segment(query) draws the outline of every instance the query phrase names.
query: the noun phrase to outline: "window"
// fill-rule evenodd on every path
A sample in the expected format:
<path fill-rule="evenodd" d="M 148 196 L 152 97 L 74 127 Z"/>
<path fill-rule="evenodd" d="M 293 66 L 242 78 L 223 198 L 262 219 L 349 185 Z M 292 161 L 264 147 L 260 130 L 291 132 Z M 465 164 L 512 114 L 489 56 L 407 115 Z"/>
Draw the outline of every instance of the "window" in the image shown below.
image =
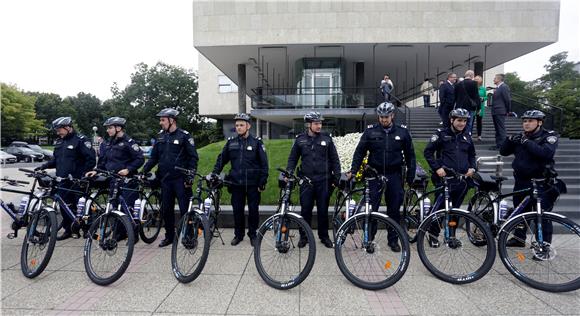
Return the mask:
<path fill-rule="evenodd" d="M 236 93 L 238 92 L 238 88 L 227 76 L 223 75 L 218 75 L 218 92 L 221 93 Z"/>

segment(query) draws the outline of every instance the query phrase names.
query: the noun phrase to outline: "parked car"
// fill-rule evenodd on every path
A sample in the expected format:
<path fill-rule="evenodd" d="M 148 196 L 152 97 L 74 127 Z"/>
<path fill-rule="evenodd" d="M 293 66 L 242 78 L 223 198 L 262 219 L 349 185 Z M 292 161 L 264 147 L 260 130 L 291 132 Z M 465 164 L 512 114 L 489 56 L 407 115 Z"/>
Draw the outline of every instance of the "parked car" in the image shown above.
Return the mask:
<path fill-rule="evenodd" d="M 17 161 L 17 157 L 8 153 L 4 152 L 5 151 L 0 151 L 0 164 L 12 163 L 16 163 Z"/>
<path fill-rule="evenodd" d="M 31 161 L 41 161 L 44 159 L 44 155 L 36 152 L 31 149 L 24 147 L 9 146 L 9 147 L 5 149 L 5 153 L 6 152 L 17 157 L 17 161 L 33 162 Z"/>
<path fill-rule="evenodd" d="M 11 147 L 25 147 L 30 149 L 38 153 L 40 153 L 44 155 L 44 159 L 46 160 L 50 160 L 53 156 L 53 152 L 49 150 L 45 149 L 44 149 L 38 145 L 34 144 L 29 144 L 25 142 L 19 141 L 14 141 L 8 146 Z"/>

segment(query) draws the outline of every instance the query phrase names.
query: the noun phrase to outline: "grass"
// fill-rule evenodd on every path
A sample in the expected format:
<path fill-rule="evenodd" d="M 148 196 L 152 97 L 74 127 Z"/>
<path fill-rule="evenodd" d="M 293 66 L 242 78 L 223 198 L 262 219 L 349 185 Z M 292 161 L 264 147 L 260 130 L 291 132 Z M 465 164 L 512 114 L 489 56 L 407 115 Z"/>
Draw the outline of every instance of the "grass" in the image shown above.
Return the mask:
<path fill-rule="evenodd" d="M 285 168 L 292 144 L 294 140 L 265 140 L 266 150 L 269 162 L 269 176 L 266 190 L 262 193 L 261 200 L 261 205 L 273 205 L 277 204 L 279 195 L 278 179 L 279 172 L 275 169 L 279 167 Z M 225 141 L 214 143 L 199 149 L 198 150 L 199 159 L 198 168 L 201 174 L 207 174 L 211 172 L 218 156 L 223 148 Z M 426 141 L 414 141 L 417 163 L 422 166 L 425 170 L 429 170 L 428 164 L 423 156 L 423 151 L 426 145 Z M 230 196 L 227 190 L 223 190 L 222 203 L 226 204 L 230 204 Z M 298 205 L 297 195 L 293 194 L 293 200 Z M 333 194 L 330 202 L 333 206 L 335 198 Z M 230 168 L 230 164 L 223 170 L 227 173 Z"/>

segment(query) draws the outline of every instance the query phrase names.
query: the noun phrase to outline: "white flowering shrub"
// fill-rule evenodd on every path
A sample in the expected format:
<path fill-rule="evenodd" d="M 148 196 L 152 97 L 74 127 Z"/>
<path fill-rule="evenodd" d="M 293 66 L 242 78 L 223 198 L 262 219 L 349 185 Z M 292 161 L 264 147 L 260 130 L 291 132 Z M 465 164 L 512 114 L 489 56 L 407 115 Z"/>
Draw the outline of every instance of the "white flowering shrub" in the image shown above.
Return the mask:
<path fill-rule="evenodd" d="M 352 159 L 357 145 L 363 133 L 351 133 L 344 136 L 337 137 L 333 137 L 333 140 L 337 149 L 338 155 L 340 159 L 341 169 L 342 172 L 345 172 L 351 169 Z"/>

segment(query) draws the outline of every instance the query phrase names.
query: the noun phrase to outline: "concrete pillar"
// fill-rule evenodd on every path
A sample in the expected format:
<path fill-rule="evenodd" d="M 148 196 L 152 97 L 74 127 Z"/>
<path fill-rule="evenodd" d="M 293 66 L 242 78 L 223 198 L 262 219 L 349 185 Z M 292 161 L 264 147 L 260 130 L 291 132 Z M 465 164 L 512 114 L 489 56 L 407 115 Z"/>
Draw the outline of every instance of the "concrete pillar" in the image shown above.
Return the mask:
<path fill-rule="evenodd" d="M 474 65 L 474 71 L 475 75 L 479 75 L 480 76 L 483 78 L 484 70 L 484 66 L 483 62 L 475 62 Z"/>
<path fill-rule="evenodd" d="M 271 130 L 270 123 L 268 120 L 266 123 L 266 139 L 271 139 Z"/>
<path fill-rule="evenodd" d="M 256 118 L 256 136 L 258 137 L 262 137 L 261 128 L 261 120 L 258 118 Z"/>
<path fill-rule="evenodd" d="M 245 113 L 246 111 L 246 65 L 244 64 L 238 64 L 238 112 L 241 113 Z"/>

